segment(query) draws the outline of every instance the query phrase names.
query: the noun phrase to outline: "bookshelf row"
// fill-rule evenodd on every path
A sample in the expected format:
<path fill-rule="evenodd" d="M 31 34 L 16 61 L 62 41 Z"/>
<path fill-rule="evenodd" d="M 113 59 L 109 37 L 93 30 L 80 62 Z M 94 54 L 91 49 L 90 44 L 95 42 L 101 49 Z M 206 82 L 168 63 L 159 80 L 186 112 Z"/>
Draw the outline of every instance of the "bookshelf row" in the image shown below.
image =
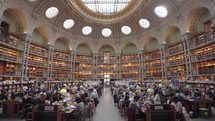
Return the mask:
<path fill-rule="evenodd" d="M 96 61 L 94 55 L 86 55 L 76 54 L 75 58 L 73 58 L 70 51 L 66 51 L 58 50 L 54 49 L 53 53 L 49 52 L 48 46 L 37 43 L 33 41 L 28 45 L 29 49 L 24 48 L 24 45 L 26 45 L 27 41 L 23 40 L 20 36 L 12 33 L 0 34 L 0 67 L 1 69 L 0 74 L 2 77 L 6 76 L 19 77 L 24 76 L 22 77 L 28 76 L 28 78 L 50 78 L 55 80 L 59 78 L 61 80 L 81 80 L 81 78 L 86 78 L 91 79 L 96 77 L 98 79 L 103 79 L 106 74 L 113 78 L 120 80 L 125 78 L 134 79 L 138 78 L 143 80 L 153 78 L 163 78 L 165 75 L 168 79 L 173 78 L 177 78 L 186 79 L 187 73 L 191 73 L 191 75 L 200 76 L 214 75 L 214 71 L 215 49 L 215 31 L 211 34 L 205 33 L 204 32 L 194 36 L 189 40 L 190 62 L 184 50 L 184 42 L 180 41 L 164 45 L 164 54 L 158 49 L 147 51 L 142 51 L 142 55 L 136 53 L 121 55 L 111 55 L 108 57 L 99 54 Z M 192 68 L 192 72 L 189 72 L 188 68 Z M 190 65 L 187 69 L 186 65 Z"/>

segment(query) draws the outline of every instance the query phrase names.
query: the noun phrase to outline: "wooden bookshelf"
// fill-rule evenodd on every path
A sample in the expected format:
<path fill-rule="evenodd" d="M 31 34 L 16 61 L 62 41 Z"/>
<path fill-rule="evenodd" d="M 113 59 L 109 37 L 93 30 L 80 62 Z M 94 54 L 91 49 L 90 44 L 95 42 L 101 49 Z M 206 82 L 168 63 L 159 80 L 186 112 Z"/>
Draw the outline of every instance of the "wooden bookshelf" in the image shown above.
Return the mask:
<path fill-rule="evenodd" d="M 152 51 L 148 51 L 144 52 L 143 57 L 144 57 L 144 61 L 148 61 L 158 59 L 162 58 L 161 57 L 161 55 L 159 50 L 150 50 Z"/>
<path fill-rule="evenodd" d="M 161 68 L 161 63 L 160 59 L 156 59 L 158 60 L 146 61 L 144 64 L 144 69 L 154 69 Z"/>
<path fill-rule="evenodd" d="M 185 80 L 186 70 L 185 66 L 184 65 L 182 66 L 178 66 L 170 67 L 166 70 L 168 71 L 167 74 L 167 79 L 177 78 L 181 80 Z"/>
<path fill-rule="evenodd" d="M 28 58 L 28 64 L 31 66 L 42 67 L 46 67 L 47 65 L 47 59 L 42 57 L 31 55 L 29 55 Z"/>
<path fill-rule="evenodd" d="M 63 70 L 59 69 L 61 70 L 57 69 L 53 69 L 52 72 L 52 76 L 53 80 L 60 80 L 60 81 L 64 80 L 69 79 L 69 75 L 70 71 L 68 70 Z"/>
<path fill-rule="evenodd" d="M 215 43 L 212 44 L 201 48 L 199 48 L 197 49 L 192 51 L 192 62 L 201 61 L 203 61 L 213 59 L 215 58 Z"/>
<path fill-rule="evenodd" d="M 44 72 L 45 69 L 43 68 L 31 66 L 29 66 L 27 72 L 28 70 L 27 75 L 29 78 L 45 78 L 46 76 Z"/>
<path fill-rule="evenodd" d="M 181 42 L 177 42 L 177 43 L 169 45 L 170 46 L 166 47 L 166 56 L 169 56 L 181 53 L 185 52 L 184 51 L 183 43 Z"/>
<path fill-rule="evenodd" d="M 4 61 L 8 61 L 15 62 L 17 61 L 17 58 L 18 54 L 16 50 L 5 47 L 0 45 L 0 60 Z"/>
<path fill-rule="evenodd" d="M 87 80 L 93 80 L 93 57 L 90 55 L 77 54 L 75 60 L 75 72 L 74 76 L 76 81 Z"/>
<path fill-rule="evenodd" d="M 52 78 L 54 79 L 65 80 L 70 78 L 70 55 L 68 51 L 54 50 L 53 56 L 52 67 Z"/>
<path fill-rule="evenodd" d="M 185 63 L 185 55 L 183 54 L 179 54 L 181 55 L 170 56 L 172 57 L 167 58 L 167 67 L 176 66 L 180 65 L 184 65 Z"/>
<path fill-rule="evenodd" d="M 190 51 L 191 55 L 192 69 L 193 79 L 196 80 L 214 80 L 215 76 L 215 68 L 214 64 L 215 60 L 215 36 L 214 28 L 213 28 L 209 31 L 205 32 L 201 32 L 201 33 L 196 35 L 192 38 L 189 41 L 191 47 L 192 47 Z"/>
<path fill-rule="evenodd" d="M 126 79 L 135 80 L 139 79 L 139 73 L 140 67 L 139 58 L 137 54 L 125 54 L 127 55 L 122 55 L 121 58 L 121 76 L 122 80 L 128 80 Z"/>
<path fill-rule="evenodd" d="M 158 80 L 162 78 L 162 76 L 161 69 L 149 69 L 145 70 L 145 77 L 146 81 L 147 79 L 151 79 Z"/>
<path fill-rule="evenodd" d="M 143 60 L 144 65 L 143 66 L 144 71 L 143 76 L 144 74 L 144 80 L 149 80 L 153 79 L 160 80 L 162 78 L 161 67 L 161 55 L 159 50 L 157 49 L 155 50 L 153 50 L 145 51 L 143 54 L 144 59 Z"/>
<path fill-rule="evenodd" d="M 46 57 L 47 59 L 48 55 L 47 57 L 47 52 L 46 47 L 40 44 L 33 42 L 31 42 L 29 48 L 29 53 L 36 56 Z"/>

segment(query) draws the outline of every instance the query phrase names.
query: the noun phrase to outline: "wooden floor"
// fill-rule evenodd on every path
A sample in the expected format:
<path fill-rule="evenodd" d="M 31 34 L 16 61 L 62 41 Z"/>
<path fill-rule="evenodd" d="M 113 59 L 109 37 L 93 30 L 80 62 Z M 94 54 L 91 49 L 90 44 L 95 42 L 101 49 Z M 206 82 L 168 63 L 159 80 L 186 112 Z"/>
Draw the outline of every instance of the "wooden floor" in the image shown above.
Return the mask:
<path fill-rule="evenodd" d="M 103 90 L 103 94 L 101 98 L 100 97 L 100 102 L 95 112 L 93 119 L 93 121 L 127 121 L 126 119 L 121 116 L 117 107 L 115 105 L 114 107 L 113 98 L 111 95 L 111 92 L 109 88 L 104 88 Z M 212 107 L 213 112 L 213 116 L 211 118 L 207 119 L 199 118 L 191 119 L 191 121 L 215 121 L 215 109 L 213 108 Z M 25 120 L 15 119 L 13 118 L 7 119 L 0 118 L 0 121 L 23 121 Z"/>

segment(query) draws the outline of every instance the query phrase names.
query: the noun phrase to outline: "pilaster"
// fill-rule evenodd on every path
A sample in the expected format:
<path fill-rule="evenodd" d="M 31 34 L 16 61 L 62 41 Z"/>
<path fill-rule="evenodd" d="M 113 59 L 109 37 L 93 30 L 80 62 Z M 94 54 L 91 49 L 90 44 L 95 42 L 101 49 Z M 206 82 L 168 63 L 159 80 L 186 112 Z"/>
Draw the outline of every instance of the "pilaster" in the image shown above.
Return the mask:
<path fill-rule="evenodd" d="M 24 51 L 22 59 L 22 70 L 21 74 L 22 80 L 27 80 L 28 79 L 27 74 L 28 76 L 28 71 L 27 73 L 28 69 L 28 64 L 29 52 L 30 44 L 32 41 L 32 36 L 27 34 L 23 34 L 20 36 L 24 41 Z"/>
<path fill-rule="evenodd" d="M 161 61 L 160 59 L 161 63 L 161 66 L 162 80 L 167 80 L 167 67 L 166 63 L 167 65 L 166 56 L 165 44 L 163 44 L 159 46 L 160 53 L 161 57 Z"/>

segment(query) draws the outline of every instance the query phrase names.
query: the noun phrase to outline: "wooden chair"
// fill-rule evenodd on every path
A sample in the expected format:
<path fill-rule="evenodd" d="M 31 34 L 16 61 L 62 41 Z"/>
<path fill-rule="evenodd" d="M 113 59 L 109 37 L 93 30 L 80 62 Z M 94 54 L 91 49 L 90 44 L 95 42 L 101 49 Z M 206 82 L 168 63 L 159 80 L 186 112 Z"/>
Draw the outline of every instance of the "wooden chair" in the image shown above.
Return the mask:
<path fill-rule="evenodd" d="M 213 115 L 212 114 L 211 109 L 212 100 L 208 99 L 204 99 L 200 98 L 202 99 L 196 99 L 192 102 L 193 104 L 193 106 L 194 110 L 193 108 L 195 115 L 196 113 L 199 117 L 200 115 L 200 109 L 202 109 L 202 108 L 208 111 L 209 113 L 208 117 L 209 116 Z"/>
<path fill-rule="evenodd" d="M 93 110 L 93 104 L 91 102 L 89 103 L 88 104 L 85 108 L 85 116 L 87 120 L 92 121 L 93 121 L 93 116 L 94 110 L 93 112 L 94 108 Z"/>
<path fill-rule="evenodd" d="M 138 118 L 136 117 L 136 113 L 134 109 L 130 108 L 129 107 L 127 111 L 128 115 L 127 113 L 128 117 L 128 121 L 144 121 L 144 119 Z"/>
<path fill-rule="evenodd" d="M 167 104 L 152 104 L 151 106 L 150 104 L 148 108 L 147 106 L 146 115 L 146 120 L 149 121 L 176 121 L 176 111 L 174 106 Z"/>

